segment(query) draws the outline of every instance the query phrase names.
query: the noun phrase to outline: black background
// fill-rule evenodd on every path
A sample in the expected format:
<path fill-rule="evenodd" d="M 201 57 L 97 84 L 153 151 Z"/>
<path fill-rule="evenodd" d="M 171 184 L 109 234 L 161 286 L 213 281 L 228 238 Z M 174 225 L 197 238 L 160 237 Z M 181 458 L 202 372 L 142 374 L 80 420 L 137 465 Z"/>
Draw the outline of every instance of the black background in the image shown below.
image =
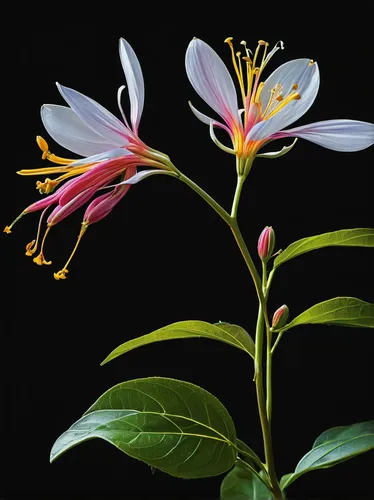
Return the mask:
<path fill-rule="evenodd" d="M 55 282 L 51 273 L 61 269 L 75 242 L 83 211 L 72 215 L 52 230 L 44 251 L 53 266 L 40 268 L 24 255 L 24 245 L 35 237 L 38 215 L 27 216 L 16 225 L 11 236 L 3 235 L 3 361 L 4 473 L 0 486 L 0 498 L 113 498 L 217 499 L 222 477 L 199 480 L 178 480 L 157 471 L 153 476 L 147 466 L 124 455 L 106 443 L 95 439 L 70 451 L 52 465 L 48 463 L 51 444 L 108 388 L 123 380 L 156 375 L 177 378 L 199 384 L 217 396 L 232 414 L 240 437 L 261 454 L 262 446 L 250 363 L 243 353 L 215 342 L 197 340 L 160 343 L 134 351 L 101 368 L 98 363 L 118 344 L 183 318 L 234 322 L 253 332 L 256 316 L 255 291 L 229 229 L 209 207 L 184 185 L 171 178 L 155 176 L 134 187 L 107 218 L 87 231 L 65 282 Z M 3 106 L 11 131 L 6 133 L 3 168 L 3 226 L 38 197 L 34 178 L 17 177 L 16 169 L 43 166 L 35 140 L 37 133 L 47 138 L 38 114 L 41 103 L 64 104 L 54 84 L 56 80 L 87 94 L 118 115 L 115 90 L 125 83 L 116 46 L 121 35 L 131 43 L 141 62 L 146 86 L 146 101 L 140 131 L 145 143 L 169 154 L 178 167 L 214 196 L 226 209 L 230 207 L 236 180 L 233 159 L 211 143 L 207 127 L 193 116 L 186 102 L 190 99 L 200 111 L 208 111 L 188 82 L 184 68 L 184 53 L 191 38 L 196 35 L 212 45 L 229 66 L 229 50 L 222 40 L 232 35 L 237 43 L 244 37 L 252 48 L 261 37 L 272 44 L 282 38 L 286 48 L 274 57 L 270 70 L 291 58 L 310 57 L 319 62 L 322 83 L 315 103 L 299 124 L 337 117 L 373 121 L 370 15 L 369 3 L 361 5 L 360 11 L 309 9 L 303 5 L 245 6 L 230 13 L 230 4 L 202 19 L 200 9 L 179 7 L 154 14 L 140 3 L 111 12 L 111 19 L 75 21 L 64 12 L 16 26 L 4 50 L 13 55 L 5 78 L 6 92 Z M 291 472 L 303 454 L 309 450 L 316 436 L 329 427 L 373 419 L 373 336 L 371 330 L 305 326 L 286 334 L 275 356 L 273 437 L 278 474 Z M 255 255 L 258 235 L 265 225 L 274 225 L 279 249 L 297 239 L 337 229 L 373 226 L 373 150 L 340 154 L 300 140 L 291 153 L 275 161 L 257 160 L 244 188 L 238 219 L 251 252 Z M 277 272 L 269 302 L 270 312 L 286 302 L 293 317 L 315 303 L 337 296 L 354 296 L 373 302 L 373 254 L 371 249 L 333 248 L 308 254 L 285 265 Z M 332 469 L 303 476 L 289 489 L 290 498 L 357 498 L 371 495 L 374 454 L 368 453 Z M 67 152 L 50 140 L 50 150 L 63 156 Z"/>

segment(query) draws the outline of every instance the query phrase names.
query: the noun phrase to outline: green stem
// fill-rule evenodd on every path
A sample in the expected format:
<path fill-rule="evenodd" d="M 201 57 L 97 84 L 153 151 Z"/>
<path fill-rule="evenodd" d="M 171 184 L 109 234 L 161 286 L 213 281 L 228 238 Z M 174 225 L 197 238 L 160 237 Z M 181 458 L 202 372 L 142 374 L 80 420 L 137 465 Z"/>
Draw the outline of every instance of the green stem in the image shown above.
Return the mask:
<path fill-rule="evenodd" d="M 272 355 L 273 354 L 277 346 L 281 339 L 284 332 L 284 331 L 280 332 L 279 332 L 276 340 L 271 350 Z"/>
<path fill-rule="evenodd" d="M 255 353 L 256 390 L 257 399 L 263 438 L 266 464 L 275 497 L 276 500 L 283 498 L 282 497 L 275 471 L 272 444 L 271 432 L 269 422 L 267 416 L 266 405 L 263 386 L 262 363 L 263 344 L 264 336 L 264 317 L 261 303 L 259 306 L 256 330 Z"/>
<path fill-rule="evenodd" d="M 177 174 L 180 180 L 186 184 L 204 199 L 222 218 L 229 226 L 231 222 L 231 218 L 228 212 L 219 204 L 207 193 L 199 186 L 193 181 L 185 175 L 178 171 Z"/>
<path fill-rule="evenodd" d="M 239 203 L 243 185 L 244 185 L 245 177 L 242 175 L 238 175 L 237 180 L 237 184 L 231 211 L 231 218 L 236 220 L 237 219 L 237 215 Z"/>

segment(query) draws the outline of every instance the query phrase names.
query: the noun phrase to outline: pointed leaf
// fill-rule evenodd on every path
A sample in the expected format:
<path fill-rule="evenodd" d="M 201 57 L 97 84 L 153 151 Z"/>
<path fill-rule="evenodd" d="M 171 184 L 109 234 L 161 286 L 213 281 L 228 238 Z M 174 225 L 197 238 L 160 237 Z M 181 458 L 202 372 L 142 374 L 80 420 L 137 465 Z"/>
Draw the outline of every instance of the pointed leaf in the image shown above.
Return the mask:
<path fill-rule="evenodd" d="M 252 338 L 247 331 L 243 328 L 235 324 L 232 324 L 220 321 L 220 322 L 214 324 L 231 335 L 236 338 L 238 342 L 244 346 L 246 351 L 254 358 L 255 356 L 255 344 Z"/>
<path fill-rule="evenodd" d="M 231 418 L 224 406 L 212 395 L 203 389 L 191 383 L 160 377 L 154 377 L 124 382 L 115 386 L 102 395 L 72 427 L 58 438 L 51 451 L 51 462 L 69 449 L 92 438 L 101 438 L 112 444 L 128 455 L 176 477 L 191 478 L 207 477 L 221 474 L 232 467 L 237 457 L 235 447 L 236 437 L 235 428 Z"/>
<path fill-rule="evenodd" d="M 362 301 L 356 298 L 348 297 L 338 297 L 317 304 L 306 310 L 278 331 L 284 332 L 293 327 L 304 324 L 326 324 L 343 326 L 358 327 L 374 328 L 374 304 Z"/>
<path fill-rule="evenodd" d="M 312 449 L 299 462 L 293 474 L 288 474 L 282 482 L 282 489 L 286 488 L 294 481 L 303 474 L 312 470 L 328 468 L 361 454 L 374 448 L 374 420 L 371 421 L 345 426 L 336 427 L 322 433 L 315 442 Z"/>
<path fill-rule="evenodd" d="M 252 472 L 249 469 L 244 463 L 239 461 L 235 465 L 235 466 L 225 477 L 221 485 L 221 500 L 272 500 L 273 497 L 271 492 L 261 480 L 261 479 Z"/>
<path fill-rule="evenodd" d="M 290 245 L 278 256 L 274 259 L 274 268 L 278 267 L 286 261 L 313 250 L 331 246 L 349 246 L 370 247 L 374 247 L 374 228 L 359 228 L 355 229 L 341 230 L 304 238 L 295 242 Z"/>
<path fill-rule="evenodd" d="M 109 354 L 101 364 L 101 366 L 121 355 L 138 347 L 156 342 L 167 340 L 172 340 L 184 338 L 206 338 L 221 341 L 245 351 L 253 357 L 253 341 L 245 331 L 239 327 L 233 328 L 233 331 L 229 331 L 217 325 L 213 325 L 209 323 L 201 321 L 189 320 L 191 321 L 183 321 L 171 324 L 146 335 L 126 342 L 115 349 Z"/>

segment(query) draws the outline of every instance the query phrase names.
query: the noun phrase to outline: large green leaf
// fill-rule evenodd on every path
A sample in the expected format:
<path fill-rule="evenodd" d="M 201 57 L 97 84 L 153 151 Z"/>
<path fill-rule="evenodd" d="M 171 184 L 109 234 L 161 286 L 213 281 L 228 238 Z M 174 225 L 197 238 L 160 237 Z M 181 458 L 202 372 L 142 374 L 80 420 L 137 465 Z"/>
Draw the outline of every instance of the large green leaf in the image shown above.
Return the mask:
<path fill-rule="evenodd" d="M 341 230 L 304 238 L 295 242 L 290 245 L 278 256 L 274 259 L 274 268 L 278 267 L 286 261 L 313 250 L 331 246 L 349 246 L 370 247 L 374 247 L 374 228 L 359 228 L 353 229 Z"/>
<path fill-rule="evenodd" d="M 283 332 L 293 327 L 304 324 L 325 324 L 345 326 L 358 327 L 374 328 L 374 304 L 362 301 L 356 298 L 348 297 L 338 297 L 316 304 L 299 315 L 289 323 L 279 330 Z"/>
<path fill-rule="evenodd" d="M 191 383 L 167 378 L 154 377 L 124 382 L 115 386 L 102 395 L 76 423 L 56 440 L 51 452 L 51 462 L 72 447 L 93 438 L 102 438 L 130 456 L 138 459 L 173 476 L 187 478 L 198 478 L 219 475 L 232 467 L 237 457 L 235 428 L 232 419 L 222 404 L 212 395 L 203 389 Z"/>
<path fill-rule="evenodd" d="M 243 462 L 238 461 L 233 469 L 226 475 L 221 484 L 221 492 L 220 496 L 221 500 L 272 500 L 273 497 L 271 492 L 258 476 L 253 473 Z"/>
<path fill-rule="evenodd" d="M 254 357 L 254 346 L 253 341 L 244 329 L 235 325 L 231 325 L 227 323 L 219 323 L 215 325 L 203 321 L 192 320 L 177 322 L 159 329 L 151 333 L 129 341 L 125 342 L 110 353 L 101 364 L 105 364 L 123 354 L 141 346 L 160 341 L 189 338 L 206 338 L 223 342 L 242 350 Z"/>
<path fill-rule="evenodd" d="M 374 420 L 345 427 L 341 426 L 330 429 L 321 434 L 314 443 L 312 450 L 307 453 L 300 461 L 297 466 L 294 473 L 285 475 L 281 482 L 281 486 L 283 490 L 304 473 L 318 469 L 328 468 L 374 448 Z"/>

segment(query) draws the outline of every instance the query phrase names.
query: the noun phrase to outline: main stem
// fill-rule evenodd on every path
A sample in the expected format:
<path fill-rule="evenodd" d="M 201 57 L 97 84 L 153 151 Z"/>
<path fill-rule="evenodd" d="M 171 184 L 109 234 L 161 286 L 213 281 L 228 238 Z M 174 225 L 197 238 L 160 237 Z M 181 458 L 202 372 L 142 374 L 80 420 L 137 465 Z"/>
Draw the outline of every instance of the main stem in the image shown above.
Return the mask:
<path fill-rule="evenodd" d="M 178 178 L 189 186 L 207 202 L 222 218 L 229 226 L 233 234 L 253 280 L 259 301 L 259 307 L 256 331 L 255 372 L 256 391 L 260 418 L 263 437 L 266 465 L 271 482 L 273 495 L 275 500 L 282 500 L 282 495 L 276 475 L 274 463 L 270 425 L 268 417 L 263 385 L 263 375 L 262 360 L 264 333 L 264 325 L 268 333 L 268 351 L 269 349 L 269 339 L 270 325 L 266 305 L 267 292 L 262 282 L 237 223 L 237 214 L 241 193 L 245 178 L 245 176 L 239 174 L 234 198 L 232 208 L 231 215 L 208 194 L 188 177 L 176 169 Z M 271 378 L 271 369 L 270 367 L 269 377 L 268 382 Z"/>

